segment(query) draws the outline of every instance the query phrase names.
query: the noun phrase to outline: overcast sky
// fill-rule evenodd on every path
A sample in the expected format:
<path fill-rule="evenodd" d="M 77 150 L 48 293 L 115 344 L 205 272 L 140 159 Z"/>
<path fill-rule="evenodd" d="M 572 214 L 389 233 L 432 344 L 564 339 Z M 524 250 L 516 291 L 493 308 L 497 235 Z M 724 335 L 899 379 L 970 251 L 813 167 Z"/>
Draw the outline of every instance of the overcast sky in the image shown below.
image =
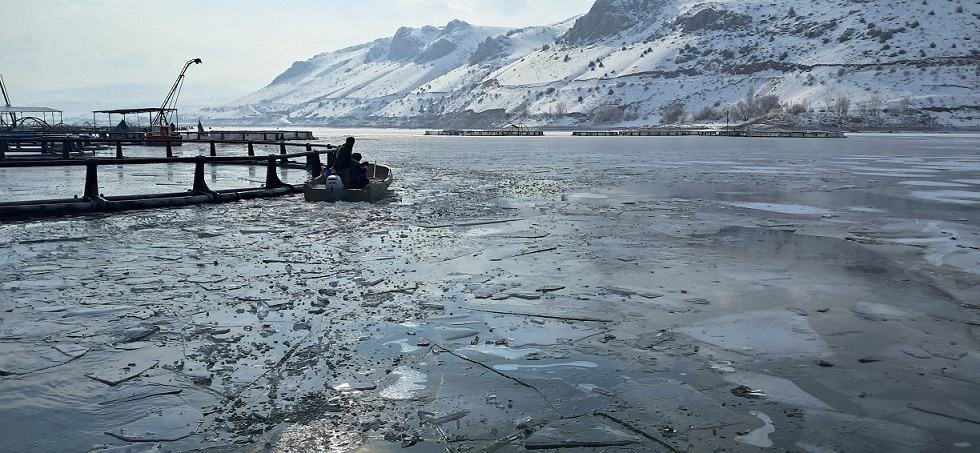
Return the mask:
<path fill-rule="evenodd" d="M 263 87 L 295 61 L 306 60 L 322 52 L 331 51 L 393 35 L 399 26 L 420 27 L 426 25 L 442 26 L 454 18 L 478 25 L 517 27 L 554 23 L 588 11 L 595 0 L 158 0 L 0 0 L 0 70 L 9 92 L 49 91 L 83 86 L 131 83 L 154 83 L 169 88 L 188 59 L 201 58 L 204 64 L 191 66 L 184 83 L 227 83 L 248 91 Z"/>

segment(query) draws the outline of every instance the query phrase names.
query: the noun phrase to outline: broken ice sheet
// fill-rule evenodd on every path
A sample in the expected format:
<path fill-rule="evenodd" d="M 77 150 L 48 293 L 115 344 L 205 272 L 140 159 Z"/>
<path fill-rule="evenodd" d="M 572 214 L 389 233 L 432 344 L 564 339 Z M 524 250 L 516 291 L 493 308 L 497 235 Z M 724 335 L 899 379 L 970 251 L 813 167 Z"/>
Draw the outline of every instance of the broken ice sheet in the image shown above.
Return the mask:
<path fill-rule="evenodd" d="M 975 424 L 980 425 L 980 407 L 975 407 L 964 401 L 959 401 L 955 400 L 951 401 L 934 401 L 924 400 L 922 401 L 913 401 L 908 403 L 908 407 L 923 412 L 950 418 L 956 420 L 968 422 Z"/>
<path fill-rule="evenodd" d="M 593 418 L 589 417 L 569 420 L 557 420 L 549 423 L 530 435 L 525 442 L 525 448 L 530 449 L 592 447 L 603 447 L 624 446 L 641 442 L 638 437 L 616 428 L 607 425 Z"/>
<path fill-rule="evenodd" d="M 497 315 L 497 316 L 486 316 L 486 324 L 498 335 L 507 339 L 509 345 L 516 347 L 528 345 L 553 345 L 565 342 L 577 341 L 596 334 L 602 332 L 600 328 L 591 327 L 585 322 L 549 322 L 543 325 L 531 322 L 528 316 Z"/>
<path fill-rule="evenodd" d="M 768 375 L 747 371 L 737 371 L 724 377 L 726 381 L 746 386 L 752 389 L 761 389 L 765 394 L 767 399 L 773 400 L 797 407 L 806 407 L 827 410 L 834 410 L 831 406 L 803 390 L 790 380 Z"/>
<path fill-rule="evenodd" d="M 159 327 L 155 325 L 147 323 L 140 323 L 136 325 L 125 329 L 116 341 L 116 343 L 129 343 L 141 340 L 159 331 Z"/>
<path fill-rule="evenodd" d="M 764 422 L 764 426 L 753 430 L 746 434 L 734 437 L 736 441 L 762 448 L 767 448 L 772 447 L 773 443 L 768 434 L 775 432 L 775 428 L 769 416 L 759 411 L 750 411 L 749 413 L 759 418 Z"/>
<path fill-rule="evenodd" d="M 470 439 L 491 439 L 510 434 L 514 427 L 514 420 L 530 418 L 538 419 L 559 417 L 541 393 L 530 387 L 515 384 L 513 380 L 488 371 L 481 371 L 482 375 L 475 375 L 472 370 L 466 370 L 471 364 L 467 362 L 444 363 L 440 368 L 452 370 L 444 372 L 430 385 L 438 385 L 438 390 L 432 399 L 427 398 L 428 404 L 420 408 L 423 412 L 440 415 L 455 414 L 464 410 L 468 411 L 465 416 L 452 422 L 439 425 L 447 436 Z M 588 395 L 583 392 L 576 390 L 580 395 Z"/>
<path fill-rule="evenodd" d="M 721 347 L 728 350 L 750 355 L 764 355 L 768 357 L 783 357 L 787 358 L 819 356 L 829 351 L 829 347 L 804 318 L 783 310 L 762 310 L 717 317 L 676 329 L 673 332 L 682 333 L 701 341 Z"/>
<path fill-rule="evenodd" d="M 0 343 L 0 376 L 9 375 L 22 375 L 54 367 L 71 361 L 80 357 L 86 353 L 88 349 L 74 344 L 66 343 L 60 343 L 52 345 L 30 345 L 14 343 Z"/>
<path fill-rule="evenodd" d="M 361 376 L 353 375 L 348 375 L 333 381 L 330 385 L 330 387 L 338 391 L 345 392 L 360 391 L 373 390 L 378 387 L 374 382 Z"/>
<path fill-rule="evenodd" d="M 649 433 L 657 432 L 657 427 L 667 425 L 689 427 L 697 430 L 718 427 L 730 427 L 758 422 L 754 418 L 730 406 L 721 406 L 716 398 L 708 396 L 686 383 L 677 380 L 665 378 L 642 378 L 628 380 L 611 389 L 618 399 L 629 403 L 621 408 L 610 408 L 607 413 L 629 415 L 630 418 L 642 420 L 638 427 Z M 626 412 L 619 413 L 620 409 Z"/>
<path fill-rule="evenodd" d="M 855 306 L 853 312 L 867 319 L 877 321 L 900 320 L 912 317 L 915 314 L 900 308 L 890 305 L 865 301 L 859 301 Z"/>
<path fill-rule="evenodd" d="M 154 442 L 175 441 L 189 436 L 194 433 L 202 416 L 202 412 L 197 409 L 187 405 L 182 405 L 151 412 L 149 415 L 135 421 L 108 431 L 106 433 L 121 440 L 132 442 Z"/>
<path fill-rule="evenodd" d="M 438 326 L 433 329 L 440 338 L 444 340 L 449 341 L 472 337 L 478 335 L 481 331 L 466 327 L 446 327 Z"/>
<path fill-rule="evenodd" d="M 0 284 L 0 290 L 5 291 L 27 291 L 35 295 L 43 291 L 62 291 L 76 286 L 79 282 L 60 278 L 55 278 L 51 279 L 41 279 L 25 281 L 10 281 Z"/>
<path fill-rule="evenodd" d="M 98 405 L 102 406 L 120 404 L 139 401 L 151 398 L 159 396 L 172 395 L 176 395 L 181 393 L 183 389 L 171 386 L 158 384 L 138 384 L 131 386 L 123 386 L 117 387 L 117 393 L 113 395 L 112 399 L 99 402 Z"/>
<path fill-rule="evenodd" d="M 77 324 L 65 322 L 43 320 L 29 321 L 21 319 L 19 320 L 8 320 L 3 323 L 0 329 L 0 340 L 12 340 L 28 338 L 36 338 L 38 339 L 66 335 L 84 330 L 84 326 Z"/>
<path fill-rule="evenodd" d="M 112 365 L 108 365 L 97 371 L 84 375 L 92 379 L 109 385 L 114 386 L 135 378 L 158 365 L 159 361 L 135 360 L 131 362 L 119 363 Z"/>
<path fill-rule="evenodd" d="M 516 349 L 502 346 L 483 344 L 478 344 L 456 350 L 459 352 L 464 353 L 468 351 L 477 352 L 483 354 L 501 357 L 510 360 L 515 360 L 536 354 L 540 354 L 542 350 L 535 348 L 530 348 Z"/>
<path fill-rule="evenodd" d="M 414 369 L 404 366 L 398 366 L 390 374 L 395 377 L 396 381 L 387 385 L 380 391 L 380 396 L 387 399 L 396 400 L 405 400 L 412 399 L 418 391 L 425 389 L 424 384 L 427 380 L 426 374 Z"/>

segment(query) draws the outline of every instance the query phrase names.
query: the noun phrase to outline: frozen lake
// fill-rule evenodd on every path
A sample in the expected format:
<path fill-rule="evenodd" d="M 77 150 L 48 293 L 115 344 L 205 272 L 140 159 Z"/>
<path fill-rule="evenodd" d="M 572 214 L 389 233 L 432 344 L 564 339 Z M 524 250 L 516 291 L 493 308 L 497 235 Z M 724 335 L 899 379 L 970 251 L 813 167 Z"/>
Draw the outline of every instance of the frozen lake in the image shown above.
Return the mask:
<path fill-rule="evenodd" d="M 980 439 L 980 135 L 852 134 L 844 139 L 679 137 L 427 137 L 417 130 L 314 130 L 321 143 L 340 144 L 348 134 L 359 138 L 354 150 L 395 169 L 394 195 L 380 204 L 305 203 L 301 195 L 177 209 L 0 223 L 0 440 L 8 451 L 364 451 L 511 451 L 575 447 L 577 451 L 717 451 L 774 447 L 782 451 L 973 451 Z M 32 198 L 38 181 L 65 181 L 44 186 L 52 198 L 82 194 L 83 169 L 11 170 L 0 171 L 0 201 Z M 131 171 L 103 167 L 99 180 L 110 194 L 167 192 L 189 187 L 193 173 L 159 166 Z M 264 180 L 264 169 L 214 168 L 211 188 L 240 187 Z M 302 183 L 304 171 L 291 169 L 279 175 L 286 183 Z M 207 154 L 206 145 L 180 147 L 178 156 Z M 163 150 L 133 147 L 126 155 L 162 155 Z"/>

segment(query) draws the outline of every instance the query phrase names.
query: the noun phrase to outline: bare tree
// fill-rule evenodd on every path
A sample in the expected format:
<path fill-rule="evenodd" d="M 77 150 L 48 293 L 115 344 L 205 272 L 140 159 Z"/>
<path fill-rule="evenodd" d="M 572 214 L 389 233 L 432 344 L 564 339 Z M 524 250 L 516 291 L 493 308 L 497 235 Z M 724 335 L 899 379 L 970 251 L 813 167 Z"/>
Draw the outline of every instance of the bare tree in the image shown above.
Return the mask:
<path fill-rule="evenodd" d="M 744 101 L 740 101 L 731 109 L 736 118 L 745 121 L 750 119 L 753 117 L 752 113 L 752 109 L 750 105 Z"/>
<path fill-rule="evenodd" d="M 875 95 L 869 100 L 868 105 L 868 110 L 871 117 L 875 117 L 879 116 L 882 101 L 879 96 Z"/>
<path fill-rule="evenodd" d="M 686 115 L 684 108 L 684 104 L 680 103 L 673 103 L 663 108 L 661 112 L 661 123 L 667 124 L 674 123 L 682 123 Z"/>
<path fill-rule="evenodd" d="M 565 115 L 566 111 L 566 107 L 564 102 L 562 101 L 558 101 L 554 107 L 553 112 L 554 116 L 557 117 L 561 117 Z"/>
<path fill-rule="evenodd" d="M 896 115 L 903 115 L 908 112 L 910 104 L 910 97 L 903 97 L 898 103 L 896 109 Z"/>
<path fill-rule="evenodd" d="M 779 107 L 779 98 L 775 95 L 766 95 L 762 96 L 755 97 L 755 106 L 754 110 L 755 116 L 765 115 Z"/>
<path fill-rule="evenodd" d="M 861 102 L 858 102 L 856 106 L 857 110 L 857 115 L 861 117 L 865 117 L 869 116 L 869 104 L 866 100 Z"/>
<path fill-rule="evenodd" d="M 605 104 L 596 108 L 593 115 L 593 124 L 612 123 L 620 121 L 623 116 L 623 111 L 618 105 L 612 104 Z"/>
<path fill-rule="evenodd" d="M 836 100 L 835 107 L 836 113 L 840 116 L 847 116 L 851 103 L 850 99 L 845 96 L 839 95 Z"/>

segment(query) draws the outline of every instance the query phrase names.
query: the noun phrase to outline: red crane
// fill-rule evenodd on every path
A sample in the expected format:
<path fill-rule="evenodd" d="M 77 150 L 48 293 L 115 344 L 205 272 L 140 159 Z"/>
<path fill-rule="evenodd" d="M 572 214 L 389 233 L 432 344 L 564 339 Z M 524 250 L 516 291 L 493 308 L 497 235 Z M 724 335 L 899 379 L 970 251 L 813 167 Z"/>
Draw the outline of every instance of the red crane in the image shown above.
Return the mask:
<path fill-rule="evenodd" d="M 168 124 L 172 124 L 171 116 L 176 110 L 176 103 L 185 73 L 192 64 L 199 64 L 203 61 L 199 58 L 195 58 L 188 61 L 184 66 L 159 110 L 153 118 L 152 125 L 159 126 L 163 126 Z"/>

